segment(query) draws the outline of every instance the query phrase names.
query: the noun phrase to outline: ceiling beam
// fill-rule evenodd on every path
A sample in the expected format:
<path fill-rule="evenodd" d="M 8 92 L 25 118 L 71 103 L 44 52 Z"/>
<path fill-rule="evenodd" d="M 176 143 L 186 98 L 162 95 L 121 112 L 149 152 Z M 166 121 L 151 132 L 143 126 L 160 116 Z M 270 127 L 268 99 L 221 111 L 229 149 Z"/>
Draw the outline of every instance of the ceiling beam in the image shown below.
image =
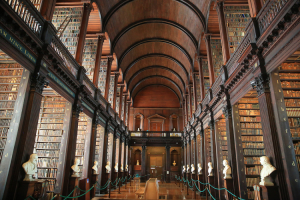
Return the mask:
<path fill-rule="evenodd" d="M 125 80 L 126 76 L 129 71 L 135 64 L 144 59 L 151 57 L 162 57 L 170 60 L 174 62 L 184 71 L 188 81 L 189 83 L 189 75 L 187 70 L 182 63 L 173 57 L 165 54 L 146 54 L 148 55 L 144 55 L 136 59 L 131 63 L 129 65 L 124 71 L 123 74 L 123 80 Z"/>

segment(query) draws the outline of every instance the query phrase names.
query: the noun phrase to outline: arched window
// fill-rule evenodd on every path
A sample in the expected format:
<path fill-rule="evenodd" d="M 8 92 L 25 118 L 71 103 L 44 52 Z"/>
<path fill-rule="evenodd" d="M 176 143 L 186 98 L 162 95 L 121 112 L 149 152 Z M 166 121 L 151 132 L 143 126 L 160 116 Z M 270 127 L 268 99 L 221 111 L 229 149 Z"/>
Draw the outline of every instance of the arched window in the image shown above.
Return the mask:
<path fill-rule="evenodd" d="M 134 131 L 142 131 L 144 127 L 143 126 L 144 116 L 141 114 L 139 113 L 135 115 L 134 120 Z"/>

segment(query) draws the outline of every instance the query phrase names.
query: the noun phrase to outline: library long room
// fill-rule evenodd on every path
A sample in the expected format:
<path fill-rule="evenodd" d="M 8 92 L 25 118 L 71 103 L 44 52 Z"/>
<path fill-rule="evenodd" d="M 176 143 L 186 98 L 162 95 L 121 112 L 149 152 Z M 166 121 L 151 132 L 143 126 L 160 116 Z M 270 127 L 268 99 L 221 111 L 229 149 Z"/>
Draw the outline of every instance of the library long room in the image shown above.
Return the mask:
<path fill-rule="evenodd" d="M 300 0 L 121 0 L 1 0 L 0 5 L 0 200 L 62 200 L 139 199 L 262 200 L 300 200 Z"/>

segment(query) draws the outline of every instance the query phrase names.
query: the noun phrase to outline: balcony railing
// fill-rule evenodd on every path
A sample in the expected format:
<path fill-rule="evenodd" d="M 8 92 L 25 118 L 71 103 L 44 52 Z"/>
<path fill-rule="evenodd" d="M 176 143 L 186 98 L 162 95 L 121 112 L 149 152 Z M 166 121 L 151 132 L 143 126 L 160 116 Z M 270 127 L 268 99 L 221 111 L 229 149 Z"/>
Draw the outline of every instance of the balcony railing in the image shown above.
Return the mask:
<path fill-rule="evenodd" d="M 131 137 L 172 137 L 176 138 L 176 137 L 180 138 L 182 135 L 182 133 L 181 132 L 177 132 L 163 131 L 164 132 L 156 131 L 138 131 L 134 132 L 131 132 Z"/>

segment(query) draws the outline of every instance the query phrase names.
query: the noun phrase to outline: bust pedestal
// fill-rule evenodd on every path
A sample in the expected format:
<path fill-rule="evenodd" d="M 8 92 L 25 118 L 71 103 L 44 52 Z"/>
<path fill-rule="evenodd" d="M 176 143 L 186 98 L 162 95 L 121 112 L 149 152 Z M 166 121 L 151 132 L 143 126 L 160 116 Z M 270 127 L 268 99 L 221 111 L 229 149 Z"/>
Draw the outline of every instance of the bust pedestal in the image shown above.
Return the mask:
<path fill-rule="evenodd" d="M 98 180 L 98 178 L 99 174 L 92 174 L 91 181 L 90 179 L 91 185 L 91 186 L 94 185 Z M 96 189 L 97 186 L 98 188 L 99 186 L 99 184 L 96 184 L 96 186 L 91 190 L 90 194 L 91 198 L 95 197 Z"/>
<path fill-rule="evenodd" d="M 198 187 L 201 191 L 205 189 L 204 188 L 205 186 L 199 182 L 199 181 L 203 182 L 203 176 L 204 178 L 203 174 L 198 174 L 197 177 L 198 175 L 198 186 L 197 184 Z"/>
<path fill-rule="evenodd" d="M 16 198 L 19 199 L 24 199 L 30 195 L 36 199 L 38 199 L 46 195 L 46 188 L 44 188 L 45 184 L 45 180 L 40 180 L 36 179 L 36 181 L 22 181 L 20 185 L 20 188 L 18 194 L 16 194 Z"/>
<path fill-rule="evenodd" d="M 228 189 L 226 190 L 225 191 L 226 200 L 233 200 L 233 196 L 227 191 L 228 190 L 231 191 L 232 193 L 233 189 L 233 180 L 232 178 L 230 179 L 224 179 L 224 185 L 226 189 Z"/>
<path fill-rule="evenodd" d="M 68 189 L 68 193 L 69 193 L 77 186 L 79 186 L 79 178 L 81 177 L 70 177 L 70 181 Z M 77 189 L 76 188 L 71 196 L 72 197 L 78 196 L 80 193 L 81 192 Z M 79 198 L 74 198 L 74 200 L 76 200 Z"/>
<path fill-rule="evenodd" d="M 280 198 L 279 191 L 277 186 L 265 186 L 255 185 L 253 186 L 254 190 L 255 200 L 280 200 Z"/>

